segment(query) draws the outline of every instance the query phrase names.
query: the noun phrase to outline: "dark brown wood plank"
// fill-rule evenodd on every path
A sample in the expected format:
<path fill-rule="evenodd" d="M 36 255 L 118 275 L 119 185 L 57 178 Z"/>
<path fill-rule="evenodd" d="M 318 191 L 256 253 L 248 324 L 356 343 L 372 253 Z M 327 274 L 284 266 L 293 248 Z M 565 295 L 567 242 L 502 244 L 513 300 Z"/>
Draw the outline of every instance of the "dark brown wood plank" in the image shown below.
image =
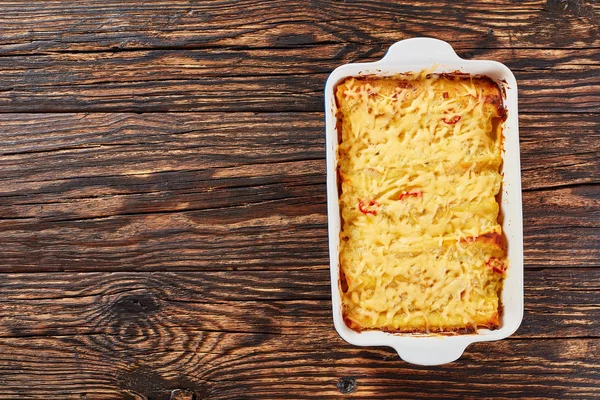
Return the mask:
<path fill-rule="evenodd" d="M 268 164 L 318 161 L 319 165 L 314 167 L 314 172 L 323 174 L 324 151 L 323 114 L 256 114 L 246 113 L 224 114 L 217 113 L 121 114 L 18 115 L 0 114 L 2 122 L 0 160 L 3 173 L 0 178 L 4 182 L 1 188 L 3 194 L 10 194 L 14 190 L 28 192 L 35 187 L 21 188 L 12 185 L 49 181 L 124 175 L 138 176 L 140 183 L 157 173 L 207 171 L 217 174 L 214 178 L 228 178 L 227 168 L 247 168 L 238 175 L 245 179 L 258 176 L 261 166 Z M 299 169 L 298 174 L 307 173 Z"/>
<path fill-rule="evenodd" d="M 123 328 L 136 321 L 159 337 L 168 336 L 169 329 L 188 329 L 204 331 L 242 332 L 260 334 L 314 336 L 333 330 L 331 313 L 329 269 L 323 264 L 319 270 L 122 273 L 104 273 L 2 274 L 0 285 L 0 309 L 1 313 L 0 338 L 31 336 L 109 335 L 113 336 L 128 335 Z M 554 338 L 600 337 L 600 268 L 527 270 L 525 282 L 525 318 L 514 338 Z"/>
<path fill-rule="evenodd" d="M 577 227 L 596 229 L 600 228 L 600 184 L 588 185 L 575 186 L 571 188 L 530 192 L 524 193 L 523 198 L 525 205 L 525 217 L 529 230 L 558 230 L 562 228 L 567 229 Z"/>
<path fill-rule="evenodd" d="M 525 312 L 523 322 L 514 337 L 525 338 L 542 337 L 546 338 L 569 337 L 597 337 L 600 332 L 600 298 L 597 294 L 600 290 L 600 268 L 572 269 L 549 268 L 541 270 L 525 270 Z M 571 305 L 563 308 L 564 303 Z"/>
<path fill-rule="evenodd" d="M 327 263 L 324 144 L 322 114 L 205 114 L 185 113 L 177 114 L 2 115 L 2 153 L 0 157 L 0 271 L 184 270 L 237 268 L 246 269 L 316 268 Z M 568 267 L 597 266 L 600 257 L 598 219 L 600 137 L 596 130 L 599 114 L 561 115 L 523 115 L 521 122 L 526 258 L 527 267 Z"/>
<path fill-rule="evenodd" d="M 596 269 L 544 270 L 527 273 L 526 316 L 522 327 L 514 338 L 496 343 L 471 345 L 457 363 L 433 368 L 410 366 L 399 361 L 393 350 L 354 347 L 344 343 L 335 334 L 331 322 L 327 271 L 216 273 L 18 274 L 4 275 L 1 285 L 2 317 L 0 349 L 1 398 L 9 398 L 19 392 L 19 382 L 33 382 L 20 392 L 35 398 L 51 391 L 65 397 L 85 394 L 89 398 L 118 398 L 131 391 L 131 395 L 167 398 L 171 389 L 194 390 L 197 396 L 213 398 L 232 398 L 248 391 L 263 398 L 278 397 L 281 390 L 292 387 L 300 397 L 315 392 L 332 397 L 338 394 L 336 385 L 341 377 L 354 377 L 358 380 L 356 396 L 367 398 L 393 393 L 414 398 L 430 398 L 443 393 L 451 397 L 483 397 L 498 387 L 500 376 L 507 390 L 493 398 L 537 396 L 551 398 L 563 396 L 588 398 L 598 387 L 598 356 L 600 271 Z M 530 340 L 534 337 L 555 338 L 571 335 L 573 339 Z M 427 381 L 427 389 L 419 388 L 421 381 Z M 528 384 L 532 375 L 536 377 L 534 385 Z"/>
<path fill-rule="evenodd" d="M 552 191 L 543 191 L 524 193 L 523 197 L 525 265 L 532 268 L 583 266 L 600 267 L 600 206 L 599 202 L 600 194 L 600 185 L 595 185 Z"/>
<path fill-rule="evenodd" d="M 546 190 L 523 193 L 524 213 L 524 240 L 526 265 L 532 267 L 565 267 L 576 263 L 582 266 L 600 266 L 600 185 L 596 184 L 555 190 Z"/>
<path fill-rule="evenodd" d="M 0 399 L 124 399 L 339 398 L 474 398 L 591 399 L 600 393 L 600 115 L 600 3 L 588 0 L 428 2 L 355 1 L 223 1 L 151 0 L 140 2 L 70 0 L 42 2 L 0 1 Z M 343 342 L 332 328 L 327 246 L 322 90 L 327 74 L 341 63 L 378 60 L 392 42 L 409 37 L 433 35 L 450 42 L 464 58 L 494 59 L 508 64 L 519 81 L 525 239 L 525 317 L 520 330 L 506 341 L 471 345 L 457 363 L 432 368 L 404 364 L 390 348 L 358 348 Z M 47 114 L 51 112 L 105 111 L 113 114 Z"/>
<path fill-rule="evenodd" d="M 402 363 L 392 349 L 355 347 L 342 342 L 332 327 L 330 312 L 328 270 L 323 271 L 176 273 L 4 274 L 0 283 L 1 324 L 0 329 L 0 398 L 46 398 L 49 392 L 62 398 L 110 399 L 131 398 L 168 399 L 174 391 L 193 393 L 198 398 L 239 398 L 248 393 L 261 398 L 279 398 L 282 391 L 294 391 L 294 398 L 304 398 L 319 393 L 320 398 L 334 398 L 355 387 L 354 397 L 373 398 L 384 396 L 419 398 L 515 398 L 589 398 L 599 388 L 598 357 L 600 269 L 590 269 L 533 271 L 526 275 L 526 314 L 522 327 L 513 338 L 499 342 L 472 345 L 456 363 L 435 367 L 420 367 Z"/>
<path fill-rule="evenodd" d="M 252 176 L 251 164 L 315 161 L 313 173 L 322 175 L 324 164 L 320 162 L 324 157 L 323 113 L 295 114 L 291 113 L 253 114 L 246 113 L 224 114 L 212 113 L 122 114 L 50 114 L 33 115 L 1 114 L 0 155 L 1 180 L 0 196 L 41 195 L 75 198 L 119 194 L 112 186 L 124 188 L 135 183 L 140 191 L 177 190 L 176 182 L 151 175 L 201 172 L 205 170 L 246 166 L 246 171 L 237 171 L 244 180 Z M 527 191 L 584 183 L 600 183 L 600 162 L 596 156 L 600 149 L 600 116 L 596 114 L 560 115 L 550 114 L 520 115 L 520 128 L 523 189 Z M 37 214 L 11 209 L 9 215 L 40 217 L 51 215 L 52 211 L 45 214 L 39 208 Z M 97 202 L 88 208 L 93 211 L 102 205 Z M 60 199 L 48 198 L 48 203 Z M 83 214 L 88 217 L 102 214 Z M 59 188 L 54 187 L 60 183 L 65 186 Z M 66 181 L 76 181 L 69 186 Z M 303 175 L 309 171 L 297 171 Z"/>
<path fill-rule="evenodd" d="M 524 191 L 552 188 L 558 188 L 578 184 L 593 184 L 600 183 L 600 159 L 597 155 L 600 151 L 600 117 L 595 115 L 588 115 L 584 117 L 577 115 L 555 115 L 550 114 L 524 115 L 519 115 L 522 176 L 522 183 Z"/>
<path fill-rule="evenodd" d="M 121 111 L 149 112 L 166 111 L 321 111 L 323 107 L 323 87 L 328 75 L 335 67 L 353 60 L 372 61 L 378 58 L 370 56 L 371 49 L 365 46 L 326 45 L 296 49 L 230 50 L 217 49 L 176 51 L 143 51 L 112 53 L 59 54 L 36 56 L 0 57 L 0 112 L 46 112 Z M 597 112 L 600 106 L 600 50 L 534 50 L 513 48 L 509 50 L 479 51 L 466 52 L 468 56 L 481 59 L 491 58 L 506 62 L 515 72 L 519 84 L 520 112 Z"/>
<path fill-rule="evenodd" d="M 317 268 L 327 263 L 328 257 L 324 184 L 300 197 L 291 197 L 212 209 L 153 212 L 139 212 L 135 207 L 128 211 L 120 210 L 116 216 L 88 219 L 66 215 L 64 220 L 52 221 L 3 219 L 0 247 L 0 271 L 41 271 L 224 270 Z M 590 213 L 582 212 L 580 207 L 573 209 L 568 205 L 551 211 L 543 205 L 536 209 L 529 196 L 525 198 L 524 222 L 525 262 L 528 268 L 543 267 L 597 267 L 600 254 L 597 209 Z M 580 202 L 581 193 L 574 195 L 571 188 L 561 193 Z M 549 215 L 560 215 L 559 220 L 570 222 L 565 226 L 559 226 Z M 546 196 L 546 193 L 536 192 L 534 196 Z M 583 197 L 583 201 L 591 203 L 593 199 Z M 597 196 L 597 185 L 592 195 Z"/>
<path fill-rule="evenodd" d="M 481 398 L 510 399 L 518 398 L 537 399 L 594 398 L 599 389 L 598 354 L 598 341 L 593 339 L 519 340 L 475 344 L 469 347 L 461 359 L 445 366 L 423 367 L 405 364 L 391 349 L 359 348 L 345 344 L 331 331 L 314 334 L 289 336 L 204 332 L 189 330 L 165 330 L 166 336 L 159 336 L 134 319 L 125 329 L 140 332 L 139 337 L 105 335 L 7 339 L 0 344 L 1 399 L 48 399 L 48 392 L 63 399 L 169 399 L 173 390 L 187 390 L 200 399 L 221 399 L 244 398 L 281 399 L 284 392 L 295 399 L 312 398 L 338 398 L 353 390 L 352 398 L 471 399 Z"/>
<path fill-rule="evenodd" d="M 221 47 L 226 46 L 271 48 L 316 45 L 323 43 L 368 43 L 376 46 L 409 37 L 434 35 L 459 47 L 497 48 L 538 47 L 588 48 L 600 46 L 598 31 L 600 8 L 596 2 L 590 0 L 576 1 L 542 0 L 519 2 L 485 0 L 460 3 L 449 0 L 435 2 L 415 1 L 406 4 L 390 1 L 339 2 L 334 0 L 314 2 L 292 1 L 216 1 L 158 0 L 139 2 L 124 2 L 113 0 L 93 3 L 75 0 L 40 3 L 21 0 L 0 2 L 3 16 L 0 49 L 4 54 L 38 53 L 55 51 L 93 51 L 113 48 L 117 50 L 164 47 Z"/>
<path fill-rule="evenodd" d="M 324 190 L 301 197 L 290 197 L 279 200 L 268 200 L 220 208 L 208 208 L 197 211 L 168 211 L 156 213 L 131 212 L 112 217 L 70 220 L 51 222 L 8 220 L 2 221 L 2 240 L 0 244 L 0 271 L 63 271 L 166 270 L 285 269 L 313 268 L 323 264 L 328 257 Z"/>
<path fill-rule="evenodd" d="M 215 268 L 298 266 L 320 265 L 327 257 L 324 176 L 323 134 L 314 118 L 307 122 L 290 115 L 169 115 L 118 115 L 72 116 L 64 121 L 61 116 L 32 118 L 28 128 L 17 115 L 14 120 L 5 119 L 3 169 L 0 203 L 3 209 L 0 264 L 11 270 L 38 268 L 56 270 L 79 268 L 90 270 L 130 269 L 199 268 L 203 265 Z M 24 260 L 23 253 L 32 255 Z"/>

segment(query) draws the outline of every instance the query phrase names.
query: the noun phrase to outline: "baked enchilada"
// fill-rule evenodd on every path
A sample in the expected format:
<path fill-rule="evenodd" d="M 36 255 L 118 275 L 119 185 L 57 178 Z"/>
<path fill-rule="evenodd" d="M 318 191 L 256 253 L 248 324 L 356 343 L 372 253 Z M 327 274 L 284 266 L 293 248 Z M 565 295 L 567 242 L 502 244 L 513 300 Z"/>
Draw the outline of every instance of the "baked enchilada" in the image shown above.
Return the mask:
<path fill-rule="evenodd" d="M 497 198 L 502 185 L 502 122 L 507 118 L 500 89 L 490 78 L 457 74 L 431 74 L 426 71 L 416 74 L 406 74 L 388 78 L 354 77 L 345 79 L 336 88 L 339 139 L 338 156 L 339 201 L 342 224 L 340 236 L 340 280 L 344 321 L 349 327 L 358 331 L 373 329 L 395 332 L 472 332 L 479 328 L 498 329 L 501 309 L 500 296 L 504 274 L 507 266 Z"/>

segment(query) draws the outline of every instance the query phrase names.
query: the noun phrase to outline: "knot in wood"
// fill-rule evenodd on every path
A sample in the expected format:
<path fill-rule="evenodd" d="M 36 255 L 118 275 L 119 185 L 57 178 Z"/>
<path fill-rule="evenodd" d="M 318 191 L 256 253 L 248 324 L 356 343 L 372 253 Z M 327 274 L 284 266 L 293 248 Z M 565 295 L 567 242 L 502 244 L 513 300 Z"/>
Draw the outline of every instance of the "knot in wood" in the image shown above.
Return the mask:
<path fill-rule="evenodd" d="M 114 308 L 117 312 L 122 313 L 134 314 L 145 313 L 151 313 L 159 309 L 159 306 L 155 299 L 152 295 L 130 295 L 119 298 L 114 304 Z"/>
<path fill-rule="evenodd" d="M 343 394 L 349 394 L 355 392 L 357 388 L 357 382 L 356 378 L 352 377 L 343 377 L 338 380 L 337 385 L 338 390 Z"/>
<path fill-rule="evenodd" d="M 195 400 L 196 398 L 193 392 L 189 390 L 176 389 L 171 391 L 171 394 L 169 400 Z"/>

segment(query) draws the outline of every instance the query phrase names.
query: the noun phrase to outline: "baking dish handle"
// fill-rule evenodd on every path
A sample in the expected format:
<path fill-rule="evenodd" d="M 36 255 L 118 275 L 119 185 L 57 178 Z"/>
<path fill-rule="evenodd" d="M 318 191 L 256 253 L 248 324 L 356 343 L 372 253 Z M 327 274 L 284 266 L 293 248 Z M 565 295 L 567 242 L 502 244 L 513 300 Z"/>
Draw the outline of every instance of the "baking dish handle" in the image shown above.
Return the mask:
<path fill-rule="evenodd" d="M 449 363 L 458 359 L 463 353 L 467 346 L 470 342 L 455 341 L 449 342 L 441 337 L 439 342 L 432 343 L 431 341 L 427 340 L 423 342 L 416 340 L 408 345 L 407 344 L 392 346 L 398 353 L 401 358 L 405 361 L 413 364 L 429 366 Z"/>
<path fill-rule="evenodd" d="M 445 61 L 451 61 L 462 60 L 455 52 L 450 44 L 444 41 L 437 39 L 422 37 L 403 40 L 395 43 L 390 48 L 382 60 L 382 61 L 391 62 L 401 62 L 405 63 L 413 61 L 417 62 L 428 61 L 438 63 L 442 63 Z"/>

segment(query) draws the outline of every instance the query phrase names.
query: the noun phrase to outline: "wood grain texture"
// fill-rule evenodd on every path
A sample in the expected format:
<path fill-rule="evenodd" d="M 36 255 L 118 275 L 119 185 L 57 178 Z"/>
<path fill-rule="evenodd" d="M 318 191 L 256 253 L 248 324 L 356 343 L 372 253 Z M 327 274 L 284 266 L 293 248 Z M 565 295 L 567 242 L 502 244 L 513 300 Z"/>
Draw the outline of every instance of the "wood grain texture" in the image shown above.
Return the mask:
<path fill-rule="evenodd" d="M 280 398 L 282 391 L 292 392 L 295 399 L 308 397 L 333 398 L 340 395 L 339 378 L 357 379 L 355 396 L 362 398 L 392 397 L 429 398 L 441 393 L 450 398 L 482 398 L 494 393 L 495 398 L 590 398 L 600 387 L 598 338 L 600 334 L 598 295 L 600 288 L 600 271 L 582 269 L 533 271 L 526 275 L 526 315 L 522 327 L 514 337 L 502 342 L 471 345 L 460 360 L 450 365 L 430 368 L 408 365 L 400 361 L 392 349 L 360 348 L 343 343 L 332 327 L 328 271 L 322 271 L 178 273 L 5 274 L 0 284 L 0 302 L 4 304 L 0 330 L 0 398 L 9 398 L 12 393 L 22 393 L 33 398 L 42 398 L 49 389 L 65 398 L 76 398 L 84 393 L 87 398 L 169 398 L 171 391 L 177 389 L 192 391 L 199 398 Z M 17 385 L 24 379 L 31 382 L 26 391 Z M 500 379 L 507 390 L 494 392 Z M 523 385 L 529 376 L 535 376 L 535 384 Z"/>
<path fill-rule="evenodd" d="M 459 3 L 449 0 L 435 2 L 417 1 L 402 3 L 390 1 L 294 1 L 274 0 L 217 1 L 157 0 L 140 2 L 68 0 L 41 3 L 21 1 L 0 1 L 3 12 L 0 50 L 5 54 L 16 54 L 75 51 L 95 51 L 110 48 L 117 50 L 164 47 L 203 48 L 225 47 L 264 48 L 301 47 L 326 43 L 353 43 L 379 46 L 410 37 L 433 35 L 449 42 L 456 48 L 512 48 L 516 47 L 587 48 L 600 46 L 598 31 L 600 7 L 597 2 L 589 0 L 539 0 L 518 2 L 481 0 Z"/>
<path fill-rule="evenodd" d="M 0 287 L 0 299 L 4 304 L 0 332 L 0 338 L 28 336 L 123 335 L 125 327 L 139 318 L 145 329 L 155 332 L 157 341 L 170 328 L 289 335 L 329 333 L 332 329 L 329 270 L 325 264 L 314 270 L 274 271 L 166 272 L 140 273 L 104 273 L 4 274 Z M 587 268 L 527 270 L 525 283 L 526 317 L 515 338 L 553 338 L 600 337 L 600 308 L 597 303 L 600 292 L 600 270 Z"/>
<path fill-rule="evenodd" d="M 600 393 L 600 80 L 600 2 L 588 0 L 472 1 L 302 1 L 74 0 L 37 2 L 0 0 L 0 399 L 115 399 L 160 400 L 321 398 L 466 399 L 592 399 Z M 525 239 L 525 316 L 520 330 L 507 341 L 473 344 L 457 362 L 437 368 L 406 365 L 391 348 L 359 348 L 341 341 L 332 326 L 328 263 L 322 87 L 329 72 L 345 62 L 380 60 L 391 43 L 414 36 L 434 36 L 450 42 L 462 58 L 499 60 L 513 70 L 518 80 Z"/>
<path fill-rule="evenodd" d="M 52 195 L 54 181 L 78 181 L 70 187 L 59 188 L 60 198 L 64 198 L 64 191 L 84 188 L 87 195 L 113 194 L 109 187 L 114 183 L 123 186 L 128 183 L 110 181 L 121 175 L 151 179 L 153 174 L 170 174 L 238 167 L 251 164 L 267 164 L 312 161 L 318 162 L 315 173 L 324 174 L 324 117 L 322 113 L 269 113 L 263 114 L 241 113 L 188 113 L 110 114 L 93 113 L 89 114 L 0 114 L 1 129 L 0 166 L 2 170 L 0 192 L 3 197 L 20 196 Z M 600 183 L 600 163 L 597 154 L 600 149 L 600 114 L 537 114 L 520 116 L 520 131 L 523 190 L 528 191 L 561 187 L 578 184 Z M 11 209 L 11 215 L 44 217 Z M 251 177 L 253 170 L 237 171 L 243 178 Z M 166 186 L 170 181 L 162 178 L 158 183 Z M 90 190 L 94 183 L 99 185 L 94 193 Z M 157 183 L 141 181 L 137 185 Z"/>
<path fill-rule="evenodd" d="M 598 341 L 593 339 L 515 340 L 473 344 L 461 359 L 452 364 L 439 367 L 422 367 L 405 364 L 389 349 L 351 347 L 341 342 L 337 335 L 293 336 L 191 331 L 173 329 L 163 342 L 141 339 L 139 335 L 119 339 L 106 335 L 5 339 L 0 345 L 1 398 L 11 399 L 16 395 L 22 398 L 45 399 L 49 391 L 63 399 L 168 399 L 173 390 L 184 388 L 198 399 L 282 399 L 284 394 L 296 399 L 313 398 L 341 398 L 349 382 L 356 388 L 351 398 L 427 399 L 440 396 L 451 399 L 473 399 L 492 396 L 496 399 L 524 398 L 529 399 L 594 399 L 599 387 L 598 362 Z M 18 384 L 23 380 L 28 382 L 27 389 Z"/>
<path fill-rule="evenodd" d="M 276 115 L 269 118 L 249 115 L 157 115 L 152 116 L 112 115 L 86 116 L 65 132 L 61 129 L 81 116 L 74 116 L 61 124 L 59 115 L 53 124 L 43 117 L 32 125 L 56 131 L 15 137 L 15 147 L 2 162 L 6 172 L 1 203 L 8 212 L 2 215 L 2 263 L 6 268 L 20 270 L 40 267 L 48 270 L 77 269 L 92 270 L 234 268 L 257 268 L 322 264 L 327 257 L 324 176 L 323 133 L 314 120 L 308 123 L 291 115 Z M 47 140 L 56 134 L 57 142 L 51 145 Z M 19 132 L 23 132 L 25 124 L 17 122 Z M 26 252 L 33 257 L 22 258 Z"/>
<path fill-rule="evenodd" d="M 540 189 L 557 188 L 582 184 L 595 184 L 600 183 L 600 160 L 598 156 L 600 149 L 600 119 L 598 115 L 565 115 L 539 114 L 534 116 L 520 115 L 519 120 L 523 191 L 532 191 Z"/>
<path fill-rule="evenodd" d="M 0 116 L 3 122 L 0 187 L 0 271 L 86 271 L 161 270 L 314 268 L 328 263 L 326 222 L 323 117 L 322 113 L 296 115 L 292 113 L 252 114 L 161 113 L 157 114 L 69 114 L 35 115 L 7 114 Z M 527 267 L 578 267 L 599 265 L 600 159 L 600 137 L 596 130 L 599 114 L 563 115 L 521 117 L 526 259 Z M 537 140 L 542 134 L 555 145 L 546 147 Z"/>
<path fill-rule="evenodd" d="M 374 61 L 384 55 L 378 50 L 378 57 L 369 57 L 372 50 L 369 46 L 325 45 L 297 49 L 239 50 L 226 49 L 113 52 L 7 57 L 0 57 L 0 112 L 57 112 L 118 111 L 153 112 L 176 111 L 226 111 L 230 112 L 251 111 L 323 111 L 323 87 L 329 73 L 338 66 L 353 60 Z M 570 50 L 545 50 L 511 49 L 512 50 L 474 51 L 465 52 L 469 58 L 492 59 L 505 62 L 514 70 L 519 86 L 519 112 L 598 112 L 600 105 L 600 51 L 596 49 L 576 51 Z"/>

